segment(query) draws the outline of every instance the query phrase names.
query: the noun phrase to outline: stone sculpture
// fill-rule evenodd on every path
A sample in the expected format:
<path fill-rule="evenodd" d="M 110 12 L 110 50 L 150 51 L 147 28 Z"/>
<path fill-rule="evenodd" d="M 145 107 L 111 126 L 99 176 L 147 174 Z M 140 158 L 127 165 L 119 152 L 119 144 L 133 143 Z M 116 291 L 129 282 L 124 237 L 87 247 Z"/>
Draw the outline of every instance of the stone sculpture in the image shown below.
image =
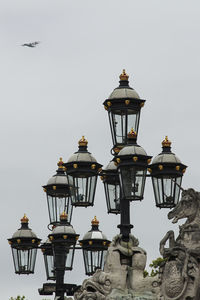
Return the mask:
<path fill-rule="evenodd" d="M 169 300 L 200 300 L 200 193 L 193 190 L 194 189 L 189 189 L 182 192 L 182 197 L 179 203 L 168 215 L 168 219 L 173 219 L 171 223 L 175 223 L 180 219 L 187 218 L 186 222 L 181 226 L 179 228 L 179 236 L 175 239 L 173 231 L 169 231 L 165 236 L 160 243 L 160 252 L 165 259 L 165 262 L 160 270 L 161 290 L 160 295 L 160 299 Z M 167 240 L 169 243 L 169 248 L 165 247 Z"/>
<path fill-rule="evenodd" d="M 179 227 L 179 236 L 175 239 L 174 231 L 168 231 L 160 243 L 160 252 L 164 259 L 157 276 L 144 278 L 143 274 L 146 263 L 146 252 L 138 246 L 140 242 L 131 234 L 128 242 L 123 241 L 121 235 L 115 236 L 108 250 L 105 262 L 104 270 L 97 270 L 93 276 L 83 282 L 82 286 L 74 295 L 75 300 L 170 300 L 200 300 L 200 193 L 190 189 L 182 192 L 181 201 L 173 210 L 169 212 L 168 217 L 174 223 L 183 218 L 187 218 L 186 222 Z M 166 248 L 166 242 L 170 244 Z"/>
<path fill-rule="evenodd" d="M 93 300 L 91 299 L 104 300 L 120 299 L 126 300 L 130 299 L 135 300 L 156 300 L 159 291 L 157 278 L 153 277 L 144 277 L 143 275 L 146 264 L 146 252 L 142 248 L 138 247 L 139 241 L 131 234 L 128 242 L 124 242 L 121 237 L 121 235 L 116 235 L 113 239 L 106 256 L 104 270 L 97 270 L 93 276 L 84 281 L 80 289 L 76 292 L 74 296 L 76 300 Z"/>

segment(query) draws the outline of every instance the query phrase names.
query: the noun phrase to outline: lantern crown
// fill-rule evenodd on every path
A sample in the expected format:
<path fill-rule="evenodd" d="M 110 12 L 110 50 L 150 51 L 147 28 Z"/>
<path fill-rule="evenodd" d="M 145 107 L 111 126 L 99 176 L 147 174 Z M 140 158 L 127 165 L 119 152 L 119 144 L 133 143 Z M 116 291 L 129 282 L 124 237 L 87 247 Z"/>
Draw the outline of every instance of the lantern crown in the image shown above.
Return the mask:
<path fill-rule="evenodd" d="M 61 169 L 65 169 L 64 164 L 63 166 L 64 163 L 62 159 L 62 157 L 60 157 L 59 162 L 57 164 L 58 168 Z"/>
<path fill-rule="evenodd" d="M 63 220 L 66 221 L 68 217 L 67 213 L 64 211 L 63 212 L 60 216 L 60 220 L 63 221 Z"/>
<path fill-rule="evenodd" d="M 133 130 L 135 129 L 131 128 L 130 133 L 129 131 L 127 135 L 129 143 L 130 141 L 133 142 L 131 141 L 136 141 L 137 137 L 137 132 Z"/>
<path fill-rule="evenodd" d="M 88 143 L 87 138 L 86 140 L 84 136 L 82 136 L 82 137 L 79 141 L 79 143 L 78 141 L 79 146 L 84 147 L 86 147 Z"/>
<path fill-rule="evenodd" d="M 162 142 L 162 147 L 165 147 L 163 148 L 167 147 L 171 147 L 171 142 L 168 138 L 168 136 L 166 136 L 164 140 Z"/>
<path fill-rule="evenodd" d="M 21 223 L 24 224 L 28 223 L 29 219 L 27 217 L 25 213 L 21 220 Z"/>
<path fill-rule="evenodd" d="M 99 221 L 97 220 L 96 215 L 93 220 L 92 218 L 91 224 L 94 225 L 99 225 Z"/>
<path fill-rule="evenodd" d="M 123 70 L 119 77 L 121 81 L 128 81 L 129 77 L 129 76 L 126 72 L 124 68 Z"/>

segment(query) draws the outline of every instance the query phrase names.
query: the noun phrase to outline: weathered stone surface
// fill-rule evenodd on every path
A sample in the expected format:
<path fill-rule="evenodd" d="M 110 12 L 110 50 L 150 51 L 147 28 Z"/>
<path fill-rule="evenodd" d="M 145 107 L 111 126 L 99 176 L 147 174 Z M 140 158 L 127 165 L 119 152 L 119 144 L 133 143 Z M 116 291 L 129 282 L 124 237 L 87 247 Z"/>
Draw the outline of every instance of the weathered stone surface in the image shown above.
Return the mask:
<path fill-rule="evenodd" d="M 96 272 L 93 276 L 83 282 L 82 287 L 76 292 L 74 296 L 76 300 L 90 300 L 94 299 L 101 300 L 140 300 L 156 300 L 159 292 L 159 288 L 158 278 L 154 277 L 154 278 L 149 277 L 144 278 L 143 274 L 146 264 L 146 251 L 139 247 L 138 248 L 139 241 L 132 235 L 130 235 L 129 243 L 122 241 L 120 234 L 114 237 L 110 247 L 109 247 L 105 261 L 104 271 L 98 270 Z"/>
<path fill-rule="evenodd" d="M 162 240 L 160 244 L 160 252 L 166 260 L 160 271 L 161 290 L 160 295 L 160 299 L 169 300 L 200 300 L 200 220 L 200 193 L 193 190 L 193 189 L 189 189 L 182 192 L 182 197 L 179 203 L 168 215 L 168 219 L 173 219 L 172 223 L 177 223 L 178 219 L 187 218 L 186 222 L 183 225 L 179 227 L 179 236 L 175 239 L 173 231 L 169 231 Z M 165 247 L 167 241 L 169 241 L 169 248 Z"/>
<path fill-rule="evenodd" d="M 99 270 L 91 277 L 83 282 L 82 286 L 74 295 L 75 300 L 200 300 L 200 194 L 192 189 L 188 189 L 182 193 L 182 197 L 180 203 L 168 214 L 168 218 L 174 220 L 171 222 L 175 223 L 180 219 L 187 218 L 186 223 L 179 227 L 179 236 L 175 239 L 173 231 L 168 231 L 160 243 L 160 252 L 165 259 L 156 277 L 143 277 L 143 273 L 146 263 L 146 253 L 144 249 L 140 248 L 138 240 L 131 234 L 128 242 L 123 242 L 120 235 L 113 238 L 111 245 L 108 250 L 103 272 Z M 169 242 L 169 248 L 165 247 L 167 242 Z"/>

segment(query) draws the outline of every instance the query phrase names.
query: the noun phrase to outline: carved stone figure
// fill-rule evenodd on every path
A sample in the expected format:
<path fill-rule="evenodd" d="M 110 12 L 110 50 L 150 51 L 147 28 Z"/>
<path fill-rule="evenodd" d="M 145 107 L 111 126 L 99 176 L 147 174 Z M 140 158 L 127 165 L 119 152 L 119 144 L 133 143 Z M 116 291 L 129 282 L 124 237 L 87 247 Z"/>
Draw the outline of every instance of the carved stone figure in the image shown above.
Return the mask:
<path fill-rule="evenodd" d="M 117 235 L 113 240 L 110 247 L 109 247 L 105 261 L 104 271 L 98 270 L 96 272 L 93 276 L 85 280 L 81 288 L 76 292 L 74 296 L 76 300 L 85 300 L 96 299 L 101 300 L 105 299 L 109 300 L 113 299 L 134 300 L 156 300 L 159 288 L 158 278 L 146 277 L 145 279 L 143 275 L 146 264 L 146 252 L 142 248 L 138 247 L 139 241 L 132 235 L 130 235 L 129 242 L 125 242 L 121 239 L 121 235 Z"/>
<path fill-rule="evenodd" d="M 160 243 L 160 252 L 166 260 L 163 266 L 160 270 L 161 290 L 160 299 L 169 300 L 200 300 L 200 224 L 200 193 L 193 190 L 194 189 L 189 189 L 182 192 L 182 198 L 178 205 L 168 214 L 168 218 L 174 220 L 171 222 L 175 223 L 180 219 L 187 218 L 186 222 L 181 226 L 179 228 L 179 236 L 175 239 L 173 231 L 169 231 L 165 236 Z M 167 241 L 169 241 L 169 248 L 165 247 Z"/>

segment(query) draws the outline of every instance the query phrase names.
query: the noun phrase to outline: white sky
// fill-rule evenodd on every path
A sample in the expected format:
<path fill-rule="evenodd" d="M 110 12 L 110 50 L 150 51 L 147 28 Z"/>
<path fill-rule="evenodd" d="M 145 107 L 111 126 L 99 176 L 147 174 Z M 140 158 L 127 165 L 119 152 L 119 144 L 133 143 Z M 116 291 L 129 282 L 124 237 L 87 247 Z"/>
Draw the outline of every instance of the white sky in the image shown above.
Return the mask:
<path fill-rule="evenodd" d="M 30 220 L 30 226 L 44 241 L 47 235 L 48 213 L 45 195 L 41 187 L 55 173 L 57 161 L 61 155 L 65 162 L 77 148 L 77 142 L 84 134 L 89 142 L 88 147 L 99 163 L 106 165 L 111 158 L 110 151 L 112 144 L 107 114 L 103 107 L 102 103 L 118 84 L 118 77 L 124 67 L 130 76 L 130 84 L 147 103 L 142 110 L 138 142 L 149 154 L 154 156 L 161 152 L 161 142 L 166 134 L 173 143 L 171 148 L 183 162 L 189 166 L 183 181 L 183 188 L 192 187 L 199 191 L 199 154 L 200 150 L 199 133 L 199 121 L 200 36 L 200 6 L 199 1 L 170 0 L 166 1 L 154 0 L 106 0 L 97 1 L 87 0 L 20 0 L 16 1 L 2 0 L 0 14 L 0 50 L 0 78 L 1 82 L 0 95 L 1 102 L 0 119 L 1 210 L 0 261 L 1 299 L 6 300 L 18 294 L 26 296 L 28 300 L 38 300 L 44 298 L 38 295 L 37 289 L 46 281 L 42 255 L 39 250 L 34 275 L 24 276 L 15 275 L 10 249 L 7 240 L 20 225 L 20 219 L 25 212 Z M 133 233 L 140 241 L 140 246 L 148 251 L 148 265 L 151 260 L 159 256 L 158 245 L 167 230 L 179 228 L 166 219 L 168 210 L 155 209 L 152 186 L 149 177 L 146 184 L 145 199 L 140 203 L 131 203 L 131 220 L 134 225 Z M 100 227 L 110 240 L 118 232 L 119 216 L 107 215 L 103 185 L 99 179 L 94 207 L 86 209 L 77 208 L 74 212 L 72 223 L 77 233 L 83 234 L 90 229 L 90 221 L 96 214 L 100 222 Z M 78 253 L 75 258 L 73 272 L 66 274 L 65 282 L 81 284 L 85 277 L 83 266 L 82 253 Z M 24 42 L 41 41 L 40 45 L 33 49 L 19 46 Z"/>

